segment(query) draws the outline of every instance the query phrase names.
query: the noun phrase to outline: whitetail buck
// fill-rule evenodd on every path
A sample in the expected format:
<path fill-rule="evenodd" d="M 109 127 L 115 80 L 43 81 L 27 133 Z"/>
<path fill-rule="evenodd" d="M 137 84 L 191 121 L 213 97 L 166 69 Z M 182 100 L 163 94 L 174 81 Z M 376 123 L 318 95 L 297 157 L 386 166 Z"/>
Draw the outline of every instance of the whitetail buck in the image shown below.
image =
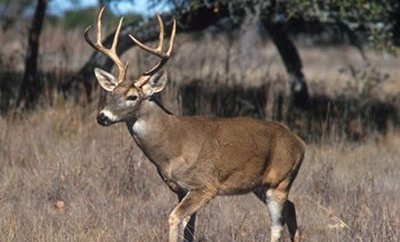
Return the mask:
<path fill-rule="evenodd" d="M 142 49 L 157 56 L 161 59 L 156 65 L 144 73 L 136 80 L 126 80 L 127 63 L 125 65 L 115 53 L 122 22 L 122 17 L 119 23 L 110 49 L 105 48 L 101 42 L 101 22 L 104 7 L 99 13 L 97 19 L 97 38 L 95 43 L 88 38 L 89 27 L 85 32 L 85 39 L 93 48 L 111 58 L 117 66 L 117 77 L 100 69 L 95 68 L 95 74 L 100 85 L 111 94 L 111 100 L 97 116 L 97 122 L 105 127 L 118 122 L 125 122 L 132 137 L 148 158 L 157 168 L 160 175 L 172 191 L 178 195 L 179 203 L 171 213 L 169 219 L 169 242 L 175 242 L 180 239 L 179 232 L 184 232 L 184 241 L 193 241 L 195 213 L 217 195 L 233 195 L 253 192 L 268 208 L 272 222 L 271 231 L 271 241 L 278 241 L 281 237 L 283 226 L 287 225 L 292 241 L 299 241 L 294 204 L 288 200 L 288 192 L 303 160 L 305 149 L 305 143 L 283 125 L 273 122 L 240 117 L 236 118 L 190 117 L 177 116 L 168 112 L 152 99 L 152 95 L 163 90 L 167 81 L 167 75 L 165 71 L 160 70 L 168 60 L 172 53 L 176 29 L 176 23 L 174 19 L 168 50 L 163 52 L 164 24 L 157 14 L 160 30 L 158 47 L 154 49 L 143 44 L 130 34 L 132 41 Z"/>

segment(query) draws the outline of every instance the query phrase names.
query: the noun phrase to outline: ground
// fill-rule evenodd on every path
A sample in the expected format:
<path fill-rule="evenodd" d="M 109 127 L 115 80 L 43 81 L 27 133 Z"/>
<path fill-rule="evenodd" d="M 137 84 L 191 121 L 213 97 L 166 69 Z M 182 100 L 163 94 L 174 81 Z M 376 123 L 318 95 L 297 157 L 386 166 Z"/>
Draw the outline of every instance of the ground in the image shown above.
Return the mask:
<path fill-rule="evenodd" d="M 78 104 L 66 102 L 59 93 L 51 90 L 44 95 L 44 102 L 36 111 L 18 116 L 1 114 L 0 122 L 0 241 L 167 241 L 168 215 L 178 201 L 158 176 L 156 170 L 135 145 L 123 123 L 104 128 L 95 123 L 96 103 L 88 104 L 83 100 Z M 347 130 L 333 121 L 328 123 L 328 112 L 325 120 L 316 120 L 327 132 L 315 135 L 307 143 L 306 157 L 289 196 L 296 206 L 299 223 L 304 241 L 398 241 L 400 237 L 400 182 L 400 131 L 391 122 L 382 133 L 360 131 L 362 137 L 356 141 L 347 139 L 345 135 L 337 135 Z M 287 92 L 287 77 L 277 51 L 270 42 L 261 42 L 252 26 L 230 47 L 224 35 L 216 37 L 207 32 L 195 36 L 178 34 L 175 53 L 167 67 L 171 81 L 162 98 L 167 107 L 177 114 L 181 111 L 182 103 L 179 94 L 179 85 L 200 80 L 207 83 L 206 88 L 216 83 L 256 88 L 264 84 Z M 358 52 L 353 47 L 336 45 L 320 45 L 301 40 L 296 40 L 302 60 L 311 96 L 324 95 L 334 98 L 344 94 L 362 102 L 371 97 L 398 107 L 400 87 L 398 81 L 400 59 L 368 50 L 369 64 L 362 60 Z M 198 241 L 220 242 L 235 241 L 268 241 L 270 220 L 265 206 L 252 195 L 216 198 L 198 213 L 196 237 Z M 81 29 L 71 30 L 48 26 L 43 33 L 40 61 L 41 70 L 55 73 L 55 79 L 48 80 L 51 86 L 66 79 L 66 73 L 77 71 L 87 59 L 92 51 L 83 40 Z M 24 41 L 26 33 L 16 31 L 0 32 L 1 71 L 20 72 L 23 68 Z M 131 61 L 128 77 L 132 78 L 152 64 L 154 60 L 134 50 L 122 57 Z M 297 127 L 289 126 L 301 135 L 311 132 L 302 120 L 294 120 Z M 213 104 L 199 94 L 206 114 Z M 268 110 L 275 110 L 267 105 L 262 108 L 269 119 Z M 15 82 L 0 75 L 0 82 Z M 248 104 L 246 99 L 237 102 Z"/>
<path fill-rule="evenodd" d="M 158 176 L 156 170 L 135 145 L 122 123 L 106 128 L 96 125 L 94 121 L 95 113 L 86 108 L 67 105 L 43 109 L 23 119 L 14 120 L 5 118 L 0 118 L 0 217 L 0 241 L 163 241 L 167 239 L 168 215 L 176 203 L 176 198 Z M 397 241 L 400 237 L 399 202 L 399 184 L 400 170 L 399 155 L 400 135 L 388 134 L 357 143 L 343 140 L 329 140 L 308 144 L 306 157 L 289 197 L 296 205 L 298 218 L 305 241 Z M 268 241 L 270 222 L 266 208 L 252 195 L 237 196 L 216 198 L 198 213 L 196 237 L 199 241 Z"/>

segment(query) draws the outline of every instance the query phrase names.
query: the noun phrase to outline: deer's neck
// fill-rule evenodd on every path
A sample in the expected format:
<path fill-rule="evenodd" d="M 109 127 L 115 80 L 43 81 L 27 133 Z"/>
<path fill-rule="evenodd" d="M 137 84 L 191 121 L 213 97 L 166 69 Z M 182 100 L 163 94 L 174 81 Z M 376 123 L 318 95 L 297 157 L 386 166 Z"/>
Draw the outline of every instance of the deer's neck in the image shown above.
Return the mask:
<path fill-rule="evenodd" d="M 171 142 L 169 142 L 169 132 L 177 127 L 177 117 L 167 111 L 154 101 L 143 101 L 136 120 L 127 123 L 129 131 L 137 144 L 149 159 L 158 166 L 161 166 L 167 162 L 170 158 L 175 156 L 173 147 L 171 147 Z"/>

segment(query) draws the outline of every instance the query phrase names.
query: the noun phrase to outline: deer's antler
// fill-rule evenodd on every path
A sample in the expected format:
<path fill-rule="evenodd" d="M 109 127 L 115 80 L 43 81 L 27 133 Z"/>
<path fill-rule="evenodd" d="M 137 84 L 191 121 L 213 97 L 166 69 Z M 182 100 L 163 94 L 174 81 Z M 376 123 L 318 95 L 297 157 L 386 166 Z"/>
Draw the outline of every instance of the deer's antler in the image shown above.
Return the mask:
<path fill-rule="evenodd" d="M 110 50 L 103 46 L 102 41 L 101 25 L 102 17 L 105 9 L 106 8 L 102 7 L 99 12 L 97 16 L 97 29 L 96 42 L 94 42 L 89 38 L 88 34 L 92 26 L 88 26 L 85 30 L 84 36 L 86 41 L 91 47 L 107 56 L 112 59 L 115 64 L 117 68 L 118 73 L 117 77 L 118 83 L 122 82 L 125 78 L 128 66 L 128 63 L 125 64 L 121 61 L 116 52 L 116 47 L 118 43 L 118 39 L 121 28 L 123 21 L 123 17 L 121 17 L 117 27 L 115 33 L 112 44 Z"/>
<path fill-rule="evenodd" d="M 175 36 L 176 34 L 176 19 L 173 20 L 172 29 L 167 52 L 163 52 L 164 32 L 165 32 L 164 28 L 164 24 L 159 14 L 157 14 L 157 18 L 160 28 L 158 48 L 152 48 L 145 45 L 132 35 L 130 34 L 129 36 L 135 44 L 139 46 L 142 49 L 161 58 L 162 59 L 158 62 L 151 68 L 143 73 L 142 75 L 135 84 L 136 86 L 140 87 L 144 85 L 149 79 L 148 77 L 152 75 L 162 68 L 166 63 L 172 54 Z"/>

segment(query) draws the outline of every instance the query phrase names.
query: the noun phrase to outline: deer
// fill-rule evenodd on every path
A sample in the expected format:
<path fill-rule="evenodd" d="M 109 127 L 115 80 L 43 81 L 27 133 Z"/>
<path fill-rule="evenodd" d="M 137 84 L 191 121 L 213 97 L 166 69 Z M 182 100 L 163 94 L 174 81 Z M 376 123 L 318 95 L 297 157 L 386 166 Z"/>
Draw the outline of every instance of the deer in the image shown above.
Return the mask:
<path fill-rule="evenodd" d="M 84 36 L 87 43 L 97 51 L 109 57 L 115 64 L 117 73 L 114 75 L 99 68 L 93 69 L 99 85 L 111 95 L 104 108 L 100 110 L 96 118 L 99 125 L 106 126 L 121 122 L 126 124 L 129 132 L 137 146 L 141 149 L 150 162 L 154 164 L 161 178 L 172 191 L 177 194 L 179 202 L 170 214 L 168 219 L 169 229 L 168 242 L 187 241 L 193 241 L 196 214 L 202 207 L 218 196 L 225 196 L 252 193 L 267 206 L 271 218 L 270 241 L 274 242 L 282 240 L 283 226 L 287 225 L 291 241 L 300 241 L 294 203 L 288 199 L 288 194 L 305 156 L 305 143 L 284 125 L 277 122 L 243 117 L 228 118 L 201 116 L 180 116 L 167 111 L 154 96 L 166 87 L 168 73 L 162 68 L 172 55 L 176 31 L 176 19 L 172 20 L 172 28 L 169 40 L 168 49 L 164 51 L 164 23 L 159 14 L 156 15 L 159 27 L 159 40 L 157 48 L 153 48 L 144 44 L 130 33 L 129 38 L 141 49 L 159 58 L 156 64 L 143 73 L 135 80 L 127 79 L 126 74 L 129 65 L 120 60 L 116 51 L 119 35 L 123 21 L 123 16 L 117 25 L 111 48 L 106 48 L 102 43 L 101 25 L 104 8 L 101 8 L 97 16 L 97 31 L 95 43 L 89 37 L 90 25 L 85 31 Z"/>

